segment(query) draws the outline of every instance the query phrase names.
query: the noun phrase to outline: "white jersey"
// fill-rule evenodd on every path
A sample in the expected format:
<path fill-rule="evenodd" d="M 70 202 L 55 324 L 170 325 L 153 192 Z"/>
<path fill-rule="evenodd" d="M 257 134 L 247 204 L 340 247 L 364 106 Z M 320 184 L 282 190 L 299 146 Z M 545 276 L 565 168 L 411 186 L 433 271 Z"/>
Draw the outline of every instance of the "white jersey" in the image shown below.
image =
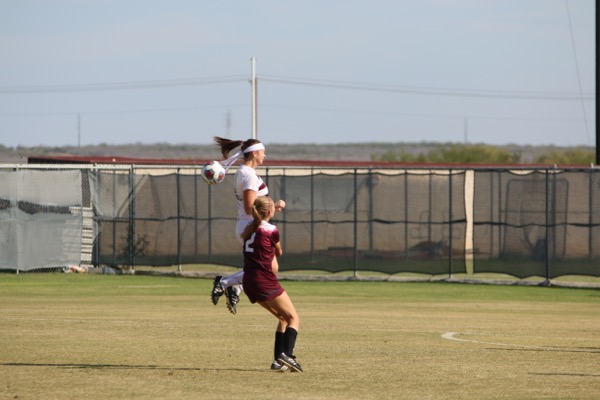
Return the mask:
<path fill-rule="evenodd" d="M 255 169 L 245 165 L 241 165 L 236 172 L 235 177 L 235 187 L 234 187 L 238 210 L 238 223 L 242 220 L 247 221 L 252 221 L 253 217 L 245 212 L 243 200 L 243 193 L 247 190 L 252 190 L 257 192 L 257 196 L 265 196 L 269 193 L 266 185 L 257 174 Z"/>
<path fill-rule="evenodd" d="M 243 201 L 243 194 L 245 190 L 252 190 L 256 192 L 258 196 L 264 196 L 268 195 L 268 189 L 266 185 L 256 173 L 256 170 L 246 165 L 241 165 L 236 172 L 234 180 L 235 180 L 234 188 L 238 211 L 238 219 L 236 225 L 236 236 L 241 245 L 243 242 L 241 235 L 246 227 L 253 220 L 252 216 L 245 213 Z M 239 285 L 240 289 L 236 290 L 239 295 L 243 281 L 244 272 L 243 269 L 237 272 L 221 279 L 221 286 L 226 287 Z"/>

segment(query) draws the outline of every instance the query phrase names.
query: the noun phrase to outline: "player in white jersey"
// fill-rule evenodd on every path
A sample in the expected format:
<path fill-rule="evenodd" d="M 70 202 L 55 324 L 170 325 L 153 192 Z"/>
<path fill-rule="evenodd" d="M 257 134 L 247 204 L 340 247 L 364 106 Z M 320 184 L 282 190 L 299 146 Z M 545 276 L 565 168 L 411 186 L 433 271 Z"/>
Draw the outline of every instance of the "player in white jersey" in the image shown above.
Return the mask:
<path fill-rule="evenodd" d="M 266 157 L 264 145 L 256 139 L 249 139 L 245 141 L 224 139 L 216 136 L 215 141 L 219 146 L 225 161 L 221 162 L 227 169 L 243 156 L 243 161 L 235 175 L 234 190 L 237 203 L 238 215 L 236 226 L 236 236 L 242 245 L 241 235 L 248 224 L 252 222 L 252 209 L 255 199 L 259 196 L 268 196 L 268 188 L 256 172 L 256 168 L 263 164 Z M 225 277 L 216 276 L 211 293 L 211 300 L 215 306 L 223 294 L 227 295 L 227 306 L 231 313 L 236 314 L 236 306 L 239 301 L 239 295 L 242 290 L 243 270 Z M 275 202 L 275 211 L 282 211 L 285 207 L 285 203 L 282 199 Z M 241 145 L 241 150 L 229 158 L 229 152 Z M 278 263 L 276 257 L 273 263 L 274 273 L 278 271 Z"/>

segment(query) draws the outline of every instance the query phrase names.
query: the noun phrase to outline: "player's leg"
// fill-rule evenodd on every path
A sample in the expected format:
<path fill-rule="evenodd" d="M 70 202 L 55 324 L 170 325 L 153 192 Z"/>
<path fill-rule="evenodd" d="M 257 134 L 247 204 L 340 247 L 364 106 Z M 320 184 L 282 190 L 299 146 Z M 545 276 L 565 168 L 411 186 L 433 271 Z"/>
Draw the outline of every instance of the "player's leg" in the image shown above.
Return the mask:
<path fill-rule="evenodd" d="M 221 285 L 221 282 L 222 276 L 218 275 L 214 278 L 213 285 L 213 287 L 211 291 L 211 300 L 214 305 L 217 305 L 220 298 L 225 292 Z"/>
<path fill-rule="evenodd" d="M 217 305 L 219 299 L 223 294 L 227 294 L 227 305 L 230 311 L 234 314 L 236 313 L 236 306 L 239 301 L 239 296 L 243 289 L 242 283 L 243 281 L 243 270 L 228 276 L 217 276 L 213 283 L 213 287 L 211 291 L 211 298 L 214 305 Z"/>
<path fill-rule="evenodd" d="M 287 327 L 287 322 L 283 320 L 277 311 L 265 302 L 259 302 L 260 305 L 272 314 L 278 319 L 278 323 L 275 334 L 274 349 L 274 357 L 273 361 L 271 365 L 271 370 L 283 372 L 289 370 L 288 366 L 278 361 L 278 359 L 281 353 L 285 352 L 285 331 Z"/>
<path fill-rule="evenodd" d="M 283 352 L 279 354 L 277 360 L 281 363 L 287 365 L 292 371 L 299 372 L 303 372 L 302 368 L 293 355 L 293 353 L 298 332 L 300 319 L 296 310 L 288 294 L 284 291 L 281 295 L 273 299 L 260 302 L 261 305 L 279 318 L 280 322 L 284 322 L 286 326 L 283 335 Z M 282 329 L 285 325 L 281 324 Z"/>
<path fill-rule="evenodd" d="M 236 306 L 239 301 L 239 296 L 243 289 L 242 283 L 243 281 L 243 269 L 233 274 L 226 276 L 217 276 L 214 281 L 211 293 L 211 300 L 215 306 L 218 302 L 219 298 L 224 294 L 227 294 L 227 307 L 234 315 L 236 312 Z M 245 220 L 238 220 L 236 224 L 236 231 L 235 235 L 240 244 L 243 244 L 241 234 L 249 222 Z"/>
<path fill-rule="evenodd" d="M 220 282 L 220 286 L 224 289 L 226 296 L 227 302 L 227 306 L 231 313 L 236 314 L 236 306 L 239 301 L 239 296 L 243 289 L 242 283 L 244 274 L 243 270 L 242 270 L 233 274 L 222 278 Z"/>
<path fill-rule="evenodd" d="M 220 284 L 223 289 L 224 290 L 231 286 L 238 286 L 240 287 L 239 291 L 237 290 L 236 289 L 237 294 L 241 292 L 241 288 L 243 281 L 244 272 L 243 269 L 239 271 L 230 275 L 222 277 L 220 281 Z"/>

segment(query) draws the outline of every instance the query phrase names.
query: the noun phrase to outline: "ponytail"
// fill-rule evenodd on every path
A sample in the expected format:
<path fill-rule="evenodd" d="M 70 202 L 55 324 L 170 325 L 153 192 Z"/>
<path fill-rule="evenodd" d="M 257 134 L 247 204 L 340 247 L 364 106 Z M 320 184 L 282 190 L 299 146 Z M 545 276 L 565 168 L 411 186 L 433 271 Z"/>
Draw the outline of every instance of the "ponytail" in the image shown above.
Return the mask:
<path fill-rule="evenodd" d="M 236 148 L 236 147 L 241 146 L 244 142 L 240 140 L 232 140 L 223 138 L 216 136 L 215 135 L 214 140 L 216 142 L 220 149 L 223 157 L 226 159 L 229 157 L 229 152 Z"/>
<path fill-rule="evenodd" d="M 256 139 L 249 139 L 245 141 L 239 140 L 232 140 L 216 136 L 212 137 L 219 147 L 222 155 L 224 159 L 229 158 L 229 153 L 240 145 L 242 152 L 247 148 L 251 146 L 262 142 Z M 244 158 L 248 155 L 244 153 Z"/>

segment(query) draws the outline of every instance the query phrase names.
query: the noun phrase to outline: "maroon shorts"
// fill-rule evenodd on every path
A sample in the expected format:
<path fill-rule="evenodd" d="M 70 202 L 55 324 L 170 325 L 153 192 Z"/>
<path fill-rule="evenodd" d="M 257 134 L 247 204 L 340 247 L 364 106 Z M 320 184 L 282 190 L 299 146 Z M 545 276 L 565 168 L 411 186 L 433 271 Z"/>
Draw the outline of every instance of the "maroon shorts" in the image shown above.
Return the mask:
<path fill-rule="evenodd" d="M 243 284 L 244 292 L 245 292 L 251 303 L 261 302 L 275 298 L 281 295 L 284 291 L 279 282 L 274 274 L 267 274 L 259 270 L 253 270 L 247 271 L 246 269 L 244 273 Z"/>

